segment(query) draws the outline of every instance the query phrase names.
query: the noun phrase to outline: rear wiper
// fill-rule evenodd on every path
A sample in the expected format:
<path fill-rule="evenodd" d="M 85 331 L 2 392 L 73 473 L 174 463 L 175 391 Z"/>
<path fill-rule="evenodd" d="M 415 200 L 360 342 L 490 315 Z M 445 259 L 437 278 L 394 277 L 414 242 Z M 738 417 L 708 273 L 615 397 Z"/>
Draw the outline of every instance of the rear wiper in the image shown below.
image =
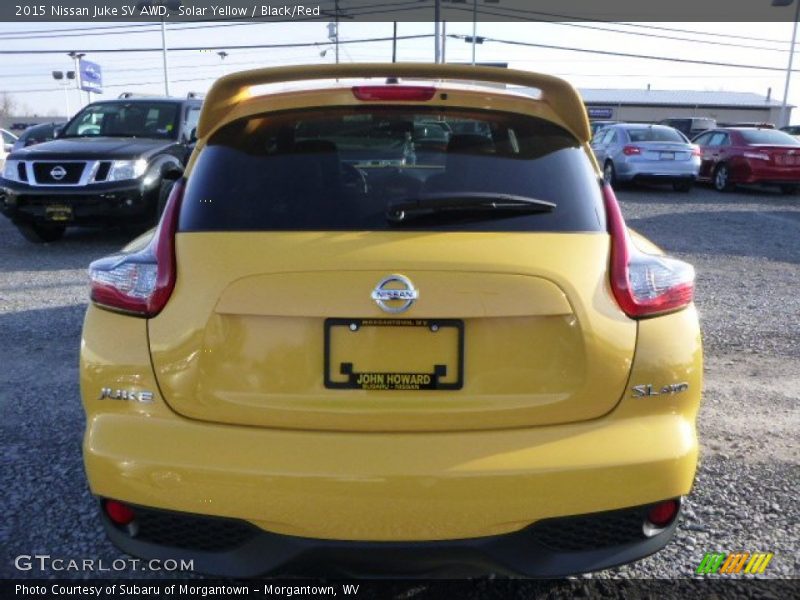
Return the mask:
<path fill-rule="evenodd" d="M 433 193 L 388 204 L 386 208 L 386 216 L 389 221 L 398 223 L 414 218 L 447 212 L 473 212 L 477 211 L 496 212 L 500 215 L 511 212 L 530 214 L 535 213 L 550 212 L 557 207 L 555 203 L 528 197 L 510 194 L 476 192 L 446 193 Z"/>

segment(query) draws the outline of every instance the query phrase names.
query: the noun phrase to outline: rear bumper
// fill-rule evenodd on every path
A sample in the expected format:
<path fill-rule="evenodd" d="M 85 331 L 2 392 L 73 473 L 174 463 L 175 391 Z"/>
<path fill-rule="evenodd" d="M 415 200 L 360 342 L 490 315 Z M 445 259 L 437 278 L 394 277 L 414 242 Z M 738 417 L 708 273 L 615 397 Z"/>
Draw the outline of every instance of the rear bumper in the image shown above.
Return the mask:
<path fill-rule="evenodd" d="M 507 534 L 467 539 L 424 542 L 352 542 L 287 536 L 264 531 L 242 521 L 136 508 L 136 520 L 127 526 L 117 526 L 101 511 L 103 524 L 110 539 L 122 550 L 132 555 L 150 559 L 191 561 L 194 571 L 228 577 L 251 577 L 268 574 L 330 576 L 469 576 L 490 573 L 536 577 L 563 576 L 605 569 L 638 560 L 663 548 L 673 536 L 678 519 L 649 538 L 644 532 L 647 507 L 640 507 L 541 521 L 525 529 Z"/>
<path fill-rule="evenodd" d="M 615 165 L 617 178 L 624 181 L 641 180 L 661 181 L 694 180 L 698 174 L 700 163 L 698 157 L 696 160 L 686 161 L 623 161 Z"/>
<path fill-rule="evenodd" d="M 692 486 L 698 449 L 693 420 L 672 414 L 620 419 L 607 418 L 575 424 L 523 430 L 437 433 L 366 433 L 285 431 L 202 423 L 179 417 L 164 418 L 105 413 L 92 417 L 87 425 L 83 452 L 92 493 L 141 506 L 246 520 L 267 531 L 300 537 L 370 541 L 427 541 L 490 536 L 518 531 L 541 519 L 611 510 L 686 495 Z"/>
<path fill-rule="evenodd" d="M 779 185 L 800 185 L 800 166 L 788 167 L 775 167 L 759 164 L 761 161 L 742 161 L 734 166 L 731 174 L 731 178 L 735 183 L 750 184 Z"/>

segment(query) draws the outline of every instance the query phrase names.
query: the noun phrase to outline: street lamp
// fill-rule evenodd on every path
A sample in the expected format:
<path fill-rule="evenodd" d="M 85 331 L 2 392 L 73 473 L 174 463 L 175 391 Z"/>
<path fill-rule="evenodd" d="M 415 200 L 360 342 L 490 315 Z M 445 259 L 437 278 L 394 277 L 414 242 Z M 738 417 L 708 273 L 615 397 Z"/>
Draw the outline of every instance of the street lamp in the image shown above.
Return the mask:
<path fill-rule="evenodd" d="M 786 114 L 791 73 L 796 39 L 798 20 L 798 16 L 800 16 L 800 0 L 795 1 L 795 11 L 793 27 L 793 31 L 786 74 L 784 94 L 779 119 L 779 128 L 788 125 Z M 790 6 L 795 0 L 772 0 L 772 6 L 779 7 L 783 7 Z"/>
<path fill-rule="evenodd" d="M 63 86 L 61 86 L 64 92 L 66 107 L 66 115 L 68 121 L 71 113 L 70 107 L 68 90 L 69 84 L 69 80 L 75 79 L 76 75 L 75 71 L 54 71 L 52 71 L 52 78 L 58 81 L 63 81 Z"/>

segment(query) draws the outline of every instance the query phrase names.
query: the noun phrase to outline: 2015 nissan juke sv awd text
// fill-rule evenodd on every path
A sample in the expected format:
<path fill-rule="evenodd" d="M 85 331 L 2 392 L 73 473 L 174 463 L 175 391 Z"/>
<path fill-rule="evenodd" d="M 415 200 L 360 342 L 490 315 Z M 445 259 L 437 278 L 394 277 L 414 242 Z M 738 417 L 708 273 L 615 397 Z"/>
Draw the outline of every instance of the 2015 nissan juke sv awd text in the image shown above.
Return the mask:
<path fill-rule="evenodd" d="M 553 576 L 597 570 L 637 560 L 662 548 L 675 533 L 682 497 L 691 491 L 697 459 L 696 419 L 702 386 L 701 339 L 693 298 L 694 271 L 626 227 L 616 200 L 591 154 L 586 109 L 570 84 L 550 76 L 499 68 L 410 64 L 352 64 L 251 70 L 222 77 L 210 90 L 199 118 L 197 145 L 155 231 L 90 266 L 92 302 L 85 317 L 81 352 L 81 390 L 87 418 L 84 442 L 85 469 L 108 536 L 123 550 L 139 557 L 193 559 L 197 571 L 228 576 L 297 573 L 421 575 L 487 573 Z"/>

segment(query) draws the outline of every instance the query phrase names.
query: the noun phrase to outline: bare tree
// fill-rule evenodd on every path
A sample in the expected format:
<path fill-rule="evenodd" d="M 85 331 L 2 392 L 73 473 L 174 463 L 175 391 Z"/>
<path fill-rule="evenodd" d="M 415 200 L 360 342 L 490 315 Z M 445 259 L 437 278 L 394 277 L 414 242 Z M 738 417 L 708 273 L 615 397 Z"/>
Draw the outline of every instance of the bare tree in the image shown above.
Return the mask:
<path fill-rule="evenodd" d="M 0 95 L 0 118 L 4 119 L 9 117 L 16 109 L 17 104 L 14 98 L 6 92 L 2 92 Z"/>

